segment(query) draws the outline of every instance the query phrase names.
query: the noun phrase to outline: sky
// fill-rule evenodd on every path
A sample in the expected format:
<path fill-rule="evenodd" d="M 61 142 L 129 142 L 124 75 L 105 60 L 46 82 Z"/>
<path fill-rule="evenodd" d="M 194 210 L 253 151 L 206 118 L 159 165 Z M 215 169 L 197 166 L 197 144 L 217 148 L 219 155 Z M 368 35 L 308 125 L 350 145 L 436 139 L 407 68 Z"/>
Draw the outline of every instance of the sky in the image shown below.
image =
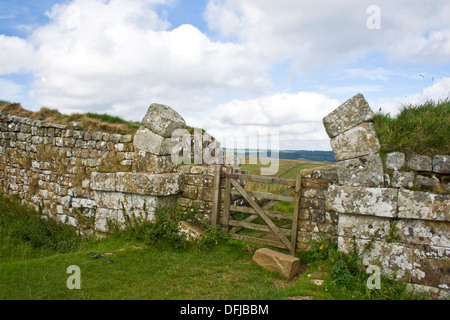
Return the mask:
<path fill-rule="evenodd" d="M 165 104 L 173 108 L 192 126 L 204 128 L 226 146 L 249 146 L 248 141 L 261 141 L 270 136 L 277 137 L 271 146 L 279 149 L 302 150 L 332 150 L 322 123 L 322 118 L 359 92 L 363 94 L 374 112 L 380 111 L 395 116 L 404 105 L 449 98 L 450 91 L 450 2 L 446 0 L 314 0 L 51 0 L 0 0 L 0 100 L 21 103 L 23 107 L 35 111 L 44 106 L 57 109 L 64 113 L 85 112 L 109 113 L 130 120 L 141 121 L 151 103 Z"/>

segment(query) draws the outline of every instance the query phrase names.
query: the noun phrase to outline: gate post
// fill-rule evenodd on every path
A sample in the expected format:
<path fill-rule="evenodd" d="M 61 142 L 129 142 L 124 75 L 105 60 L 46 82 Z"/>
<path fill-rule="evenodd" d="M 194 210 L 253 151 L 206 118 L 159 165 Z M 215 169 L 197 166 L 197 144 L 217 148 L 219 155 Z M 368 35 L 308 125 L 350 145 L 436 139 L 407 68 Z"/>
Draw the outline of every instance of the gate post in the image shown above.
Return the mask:
<path fill-rule="evenodd" d="M 214 179 L 214 187 L 213 204 L 211 218 L 211 225 L 216 228 L 218 220 L 220 211 L 220 192 L 221 188 L 220 188 L 222 165 L 217 165 L 215 166 Z"/>
<path fill-rule="evenodd" d="M 226 176 L 225 181 L 224 200 L 223 215 L 222 228 L 224 232 L 228 234 L 229 230 L 230 209 L 231 193 L 231 185 L 230 178 Z M 229 173 L 229 168 L 225 168 L 225 173 Z"/>
<path fill-rule="evenodd" d="M 301 190 L 302 177 L 300 173 L 297 177 L 295 191 L 295 203 L 293 215 L 292 229 L 291 236 L 291 248 L 290 253 L 291 255 L 295 255 L 297 244 L 298 227 L 299 211 L 300 204 Z"/>

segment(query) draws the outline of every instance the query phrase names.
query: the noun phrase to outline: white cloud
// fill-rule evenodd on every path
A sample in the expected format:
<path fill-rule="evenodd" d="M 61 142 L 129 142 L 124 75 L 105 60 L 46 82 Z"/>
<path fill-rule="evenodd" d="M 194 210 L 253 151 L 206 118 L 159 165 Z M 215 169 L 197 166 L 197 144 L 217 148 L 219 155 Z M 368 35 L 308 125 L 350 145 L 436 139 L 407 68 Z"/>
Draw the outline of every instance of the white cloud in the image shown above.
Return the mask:
<path fill-rule="evenodd" d="M 57 108 L 64 112 L 87 111 L 109 112 L 129 119 L 140 120 L 149 104 L 156 102 L 173 106 L 190 124 L 208 127 L 215 136 L 221 133 L 251 135 L 272 128 L 280 131 L 281 148 L 294 148 L 329 149 L 329 141 L 323 129 L 322 118 L 339 105 L 338 101 L 318 93 L 302 91 L 320 91 L 301 87 L 284 78 L 284 85 L 276 85 L 280 92 L 291 86 L 299 93 L 276 93 L 269 75 L 277 73 L 276 66 L 290 64 L 291 68 L 285 73 L 304 75 L 318 67 L 327 79 L 323 83 L 319 80 L 308 88 L 325 88 L 322 93 L 337 96 L 379 92 L 392 82 L 393 71 L 386 66 L 351 64 L 374 50 L 381 51 L 390 63 L 414 61 L 446 63 L 450 62 L 450 6 L 448 0 L 420 1 L 376 1 L 381 11 L 381 30 L 367 29 L 367 7 L 375 3 L 368 0 L 335 1 L 331 0 L 306 1 L 290 0 L 209 0 L 204 15 L 211 32 L 206 34 L 190 24 L 172 28 L 165 15 L 158 14 L 157 5 L 170 7 L 175 0 L 74 0 L 55 6 L 48 12 L 49 22 L 33 31 L 27 39 L 0 35 L 0 75 L 32 71 L 35 78 L 30 96 L 37 104 Z M 443 95 L 449 92 L 448 77 L 427 88 Z M 385 110 L 396 110 L 401 98 L 378 100 Z M 419 99 L 427 93 L 425 89 L 420 95 L 410 94 L 409 99 Z M 346 71 L 339 75 L 328 72 L 331 68 Z M 3 82 L 3 87 L 13 91 L 10 82 Z"/>
<path fill-rule="evenodd" d="M 450 98 L 450 78 L 446 77 L 438 80 L 430 86 L 425 88 L 419 93 L 415 93 L 408 95 L 404 97 L 384 98 L 377 101 L 375 105 L 380 108 L 383 113 L 389 113 L 393 116 L 397 115 L 402 107 L 406 105 L 416 105 L 425 103 L 427 101 L 440 101 L 445 100 Z"/>
<path fill-rule="evenodd" d="M 182 113 L 203 110 L 209 107 L 215 93 L 262 93 L 270 84 L 262 66 L 244 46 L 227 42 L 213 41 L 192 25 L 183 25 L 171 30 L 169 22 L 161 18 L 154 9 L 154 3 L 169 3 L 172 1 L 126 1 L 74 0 L 67 4 L 55 5 L 48 14 L 50 22 L 34 31 L 27 40 L 2 36 L 0 42 L 9 54 L 0 56 L 0 64 L 6 65 L 2 72 L 9 73 L 25 69 L 33 72 L 36 77 L 30 97 L 41 105 L 56 107 L 64 112 L 91 111 L 113 112 L 139 121 L 150 103 L 157 102 L 170 105 Z M 26 59 L 39 63 L 23 63 Z"/>
<path fill-rule="evenodd" d="M 403 60 L 436 62 L 450 62 L 450 31 L 450 6 L 447 0 L 436 0 L 431 3 L 424 1 L 413 1 L 402 0 L 396 1 L 380 0 L 375 3 L 380 9 L 381 30 L 368 30 L 366 21 L 370 16 L 367 12 L 367 8 L 374 3 L 368 0 L 350 0 L 338 2 L 331 0 L 305 1 L 291 0 L 278 1 L 266 0 L 210 0 L 205 15 L 210 28 L 222 35 L 237 39 L 251 49 L 254 54 L 265 58 L 270 62 L 291 59 L 294 69 L 299 73 L 303 73 L 313 67 L 335 62 L 340 60 L 348 62 L 362 57 L 373 49 L 383 50 L 391 57 Z"/>
<path fill-rule="evenodd" d="M 233 142 L 230 137 L 234 137 L 242 143 L 247 138 L 259 135 L 265 136 L 268 131 L 274 130 L 279 133 L 279 148 L 284 149 L 303 149 L 330 150 L 329 140 L 323 127 L 322 118 L 339 106 L 340 102 L 322 94 L 307 92 L 300 92 L 296 94 L 281 93 L 250 100 L 236 100 L 220 105 L 210 113 L 206 114 L 201 125 L 210 133 L 226 145 Z"/>
<path fill-rule="evenodd" d="M 26 70 L 32 67 L 36 61 L 34 59 L 33 50 L 32 46 L 23 39 L 16 37 L 10 37 L 0 34 L 0 75 L 4 75 L 21 72 Z"/>

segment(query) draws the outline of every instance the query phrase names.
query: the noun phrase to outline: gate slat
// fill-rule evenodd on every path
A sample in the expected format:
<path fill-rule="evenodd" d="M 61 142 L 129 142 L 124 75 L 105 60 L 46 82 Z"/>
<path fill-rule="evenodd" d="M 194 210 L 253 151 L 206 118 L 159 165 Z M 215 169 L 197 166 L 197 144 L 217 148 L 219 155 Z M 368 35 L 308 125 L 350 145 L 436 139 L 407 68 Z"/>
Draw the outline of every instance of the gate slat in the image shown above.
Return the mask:
<path fill-rule="evenodd" d="M 239 212 L 250 214 L 251 214 L 253 218 L 259 217 L 257 213 L 253 208 L 249 207 L 237 206 L 231 205 L 230 207 L 230 211 Z M 288 220 L 292 220 L 293 218 L 292 216 L 285 213 L 274 211 L 265 211 L 268 216 L 272 218 L 284 219 Z M 252 222 L 250 221 L 246 221 L 246 219 L 242 220 L 246 222 Z M 267 210 L 263 207 L 262 208 L 263 210 Z"/>
<path fill-rule="evenodd" d="M 252 198 L 234 179 L 227 178 L 225 178 L 231 182 L 231 183 L 241 194 L 262 218 L 270 228 L 278 237 L 286 247 L 290 250 L 291 250 L 291 243 L 282 233 L 278 228 L 266 214 L 257 204 Z"/>
<path fill-rule="evenodd" d="M 244 180 L 249 181 L 262 183 L 277 184 L 295 187 L 295 180 L 291 179 L 272 177 L 247 174 L 238 174 L 226 173 L 222 176 L 234 179 Z"/>
<path fill-rule="evenodd" d="M 250 223 L 242 221 L 234 220 L 230 220 L 229 223 L 230 226 L 236 226 L 243 227 L 248 229 L 266 232 L 272 232 L 272 231 L 268 226 L 259 224 Z M 284 233 L 283 234 L 288 236 L 291 235 L 291 230 L 280 228 L 279 227 L 280 232 Z"/>
<path fill-rule="evenodd" d="M 254 197 L 267 199 L 272 200 L 282 201 L 291 202 L 295 202 L 295 198 L 278 194 L 269 193 L 265 192 L 251 191 L 246 191 L 248 194 Z M 239 191 L 235 190 L 231 190 L 232 195 L 240 195 Z"/>
<path fill-rule="evenodd" d="M 289 249 L 282 242 L 265 239 L 258 238 L 240 235 L 234 234 L 230 234 L 230 238 L 233 239 L 242 241 L 255 243 L 265 245 L 282 249 Z"/>

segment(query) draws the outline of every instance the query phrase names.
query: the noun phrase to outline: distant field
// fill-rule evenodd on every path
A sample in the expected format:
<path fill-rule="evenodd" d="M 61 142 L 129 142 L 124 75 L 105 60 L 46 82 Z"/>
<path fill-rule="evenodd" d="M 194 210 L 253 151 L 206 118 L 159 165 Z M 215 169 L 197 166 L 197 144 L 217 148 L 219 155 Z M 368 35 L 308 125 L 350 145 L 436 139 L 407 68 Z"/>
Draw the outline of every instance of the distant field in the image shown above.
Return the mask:
<path fill-rule="evenodd" d="M 322 162 L 303 160 L 279 159 L 279 169 L 277 173 L 273 176 L 282 178 L 291 179 L 295 179 L 302 169 L 324 166 L 329 165 L 329 162 Z M 259 160 L 257 164 L 250 164 L 250 160 L 256 161 L 254 158 L 245 157 L 245 160 L 240 168 L 250 174 L 260 174 L 261 168 L 265 167 L 269 167 L 271 165 L 263 165 Z M 269 161 L 269 159 L 266 160 Z"/>
<path fill-rule="evenodd" d="M 277 173 L 272 176 L 276 177 L 288 179 L 296 179 L 302 169 L 312 168 L 329 165 L 331 163 L 325 162 L 317 162 L 313 161 L 301 160 L 279 159 L 279 168 Z M 282 193 L 287 187 L 276 185 L 272 185 L 260 183 L 252 182 L 248 182 L 246 185 L 246 189 L 252 191 L 256 191 L 278 193 Z M 261 172 L 261 168 L 265 167 L 269 167 L 271 165 L 262 165 L 260 161 L 256 164 L 250 164 L 249 157 L 245 157 L 245 160 L 241 166 L 241 169 L 249 174 L 254 174 L 259 175 Z"/>
<path fill-rule="evenodd" d="M 302 169 L 326 166 L 330 164 L 329 162 L 320 162 L 301 160 L 279 159 L 279 169 L 277 173 L 272 176 L 287 179 L 296 179 Z M 267 192 L 281 194 L 289 188 L 281 185 L 274 184 L 260 183 L 248 181 L 245 186 L 245 190 L 252 191 Z M 268 167 L 271 165 L 262 165 L 258 160 L 258 164 L 250 164 L 249 158 L 245 156 L 245 161 L 243 165 L 241 165 L 241 169 L 249 174 L 254 174 L 259 175 L 262 167 Z M 293 212 L 294 204 L 290 202 L 281 201 L 272 209 L 280 212 L 291 213 Z"/>

